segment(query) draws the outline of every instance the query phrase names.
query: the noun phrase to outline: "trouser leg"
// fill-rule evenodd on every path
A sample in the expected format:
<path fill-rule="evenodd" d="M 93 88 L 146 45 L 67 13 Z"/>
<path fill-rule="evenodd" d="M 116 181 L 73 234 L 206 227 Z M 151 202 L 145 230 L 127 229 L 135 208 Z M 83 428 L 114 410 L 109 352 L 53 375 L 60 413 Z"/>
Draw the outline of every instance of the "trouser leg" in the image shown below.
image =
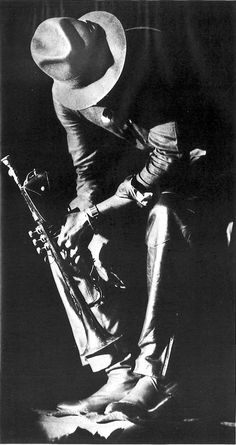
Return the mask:
<path fill-rule="evenodd" d="M 181 407 L 186 401 L 186 396 L 194 393 L 194 388 L 198 389 L 195 397 L 203 387 L 203 380 L 207 376 L 202 371 L 207 363 L 212 367 L 212 349 L 211 335 L 214 335 L 214 342 L 222 332 L 218 317 L 216 322 L 216 305 L 218 316 L 223 313 L 222 296 L 229 292 L 224 271 L 227 267 L 225 210 L 209 200 L 205 202 L 195 198 L 188 198 L 172 193 L 162 194 L 159 201 L 150 212 L 147 228 L 147 266 L 148 302 L 142 331 L 139 342 L 140 351 L 134 371 L 142 376 L 132 390 L 120 401 L 109 404 L 106 409 L 107 416 L 121 413 L 121 418 L 146 419 L 148 415 L 160 416 L 161 410 L 169 416 L 181 413 Z M 209 326 L 214 323 L 218 333 Z M 175 322 L 177 312 L 179 321 Z"/>
<path fill-rule="evenodd" d="M 142 374 L 159 378 L 164 378 L 169 371 L 171 360 L 171 351 L 175 343 L 178 319 L 181 315 L 181 308 L 185 303 L 186 299 L 190 300 L 192 296 L 191 281 L 192 266 L 191 261 L 191 227 L 194 214 L 177 195 L 167 193 L 162 195 L 158 203 L 152 208 L 148 219 L 146 240 L 147 246 L 147 272 L 148 302 L 142 331 L 139 342 L 140 354 L 136 361 L 135 372 Z"/>
<path fill-rule="evenodd" d="M 146 239 L 147 243 L 147 284 L 148 298 L 143 326 L 139 341 L 140 354 L 136 360 L 134 372 L 141 376 L 134 388 L 121 400 L 108 405 L 105 412 L 109 415 L 125 416 L 131 419 L 146 419 L 149 413 L 159 412 L 167 404 L 169 410 L 173 409 L 172 401 L 177 390 L 176 380 L 169 382 L 169 366 L 172 361 L 172 349 L 176 334 L 176 318 L 179 311 L 179 304 L 182 285 L 183 258 L 187 253 L 186 243 L 176 219 L 176 213 L 167 198 L 163 195 L 151 211 L 148 218 Z M 168 377 L 164 382 L 164 376 Z"/>

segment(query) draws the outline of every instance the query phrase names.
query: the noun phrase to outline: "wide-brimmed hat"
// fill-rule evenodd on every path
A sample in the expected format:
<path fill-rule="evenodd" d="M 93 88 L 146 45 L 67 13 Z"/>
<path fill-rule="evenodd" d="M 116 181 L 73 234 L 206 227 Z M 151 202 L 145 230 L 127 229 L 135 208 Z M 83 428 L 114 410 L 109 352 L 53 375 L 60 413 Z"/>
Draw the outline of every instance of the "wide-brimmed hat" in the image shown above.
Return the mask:
<path fill-rule="evenodd" d="M 120 22 L 113 14 L 103 11 L 94 11 L 86 14 L 79 18 L 80 21 L 88 21 L 99 25 L 104 30 L 107 43 L 113 58 L 113 63 L 99 79 L 86 85 L 81 85 L 79 74 L 79 64 L 77 47 L 82 43 L 76 25 L 77 20 L 69 17 L 61 17 L 48 19 L 41 23 L 36 30 L 31 42 L 31 54 L 36 64 L 47 74 L 54 79 L 53 90 L 55 97 L 65 106 L 75 110 L 82 110 L 98 103 L 102 98 L 106 96 L 116 83 L 121 75 L 125 62 L 127 46 L 124 28 Z M 94 56 L 99 58 L 99 50 Z M 93 69 L 92 64 L 89 69 Z"/>

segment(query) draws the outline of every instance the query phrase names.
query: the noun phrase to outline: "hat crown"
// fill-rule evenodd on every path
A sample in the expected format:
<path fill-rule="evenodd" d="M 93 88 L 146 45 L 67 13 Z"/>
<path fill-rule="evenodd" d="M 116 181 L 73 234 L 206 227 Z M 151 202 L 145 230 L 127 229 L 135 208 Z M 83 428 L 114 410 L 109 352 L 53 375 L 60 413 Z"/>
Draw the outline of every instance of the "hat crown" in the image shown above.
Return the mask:
<path fill-rule="evenodd" d="M 57 17 L 48 19 L 41 23 L 36 30 L 31 42 L 31 51 L 33 59 L 42 71 L 54 79 L 53 92 L 55 97 L 65 105 L 77 109 L 81 109 L 96 103 L 107 94 L 117 81 L 123 69 L 126 55 L 126 39 L 123 27 L 115 16 L 105 11 L 94 11 L 86 14 L 79 19 L 67 17 Z"/>
<path fill-rule="evenodd" d="M 55 18 L 47 19 L 39 25 L 32 39 L 31 46 L 31 50 L 32 56 L 37 65 L 47 74 L 56 80 L 63 81 L 69 80 L 81 75 L 81 63 L 84 57 L 85 47 L 83 40 L 80 35 L 78 28 L 78 20 L 71 18 L 64 17 L 60 18 Z"/>

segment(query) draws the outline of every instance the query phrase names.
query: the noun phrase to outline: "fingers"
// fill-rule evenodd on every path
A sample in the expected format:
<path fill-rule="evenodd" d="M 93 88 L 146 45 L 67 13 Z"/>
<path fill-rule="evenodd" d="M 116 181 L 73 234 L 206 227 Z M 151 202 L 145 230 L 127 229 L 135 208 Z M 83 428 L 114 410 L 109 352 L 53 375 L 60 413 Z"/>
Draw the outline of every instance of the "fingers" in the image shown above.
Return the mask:
<path fill-rule="evenodd" d="M 58 237 L 57 242 L 60 247 L 62 247 L 64 243 L 65 243 L 67 238 L 65 232 L 65 226 L 62 226 L 61 231 Z"/>
<path fill-rule="evenodd" d="M 66 224 L 62 226 L 60 234 L 58 238 L 58 245 L 61 247 L 71 248 L 72 246 L 72 241 L 74 234 L 80 230 L 82 228 L 78 224 L 79 213 L 72 213 L 67 216 Z"/>
<path fill-rule="evenodd" d="M 97 271 L 99 275 L 104 281 L 108 282 L 109 280 L 108 272 L 107 271 L 103 266 L 100 261 L 94 261 L 94 266 L 95 266 Z"/>
<path fill-rule="evenodd" d="M 70 259 L 74 261 L 76 263 L 78 262 L 77 257 L 79 257 L 78 249 L 77 245 L 74 249 L 67 248 L 67 246 L 64 246 L 66 247 L 61 249 L 61 254 L 63 259 Z"/>
<path fill-rule="evenodd" d="M 108 267 L 104 267 L 104 266 L 101 262 L 96 260 L 95 262 L 94 260 L 94 265 L 96 269 L 98 274 L 103 281 L 107 282 L 116 288 L 122 289 L 126 289 L 126 287 L 123 281 Z"/>
<path fill-rule="evenodd" d="M 66 226 L 62 226 L 61 231 L 58 238 L 57 242 L 59 246 L 63 248 L 70 249 L 75 247 L 73 241 L 75 237 L 75 233 L 73 233 L 73 228 L 67 229 Z"/>
<path fill-rule="evenodd" d="M 109 242 L 109 240 L 100 234 L 93 235 L 93 237 L 88 247 L 91 253 L 93 260 L 94 265 L 98 274 L 102 280 L 117 288 L 125 289 L 126 287 L 122 280 L 115 274 L 107 264 L 104 264 L 104 259 L 102 260 L 103 253 Z"/>
<path fill-rule="evenodd" d="M 72 229 L 66 230 L 65 226 L 63 226 L 60 234 L 57 241 L 59 246 L 63 248 L 64 247 L 67 249 L 72 249 L 76 247 L 75 243 L 76 237 L 78 240 L 79 236 L 79 233 L 77 233 Z"/>
<path fill-rule="evenodd" d="M 121 289 L 126 289 L 126 286 L 122 280 L 112 271 L 110 271 L 110 280 L 114 286 L 115 287 Z"/>
<path fill-rule="evenodd" d="M 79 255 L 78 252 L 78 246 L 74 247 L 76 248 L 71 248 L 69 249 L 68 247 L 69 251 L 69 256 L 75 263 L 76 257 L 77 259 Z"/>
<path fill-rule="evenodd" d="M 122 413 L 123 412 L 116 411 L 114 412 L 106 414 L 98 415 L 97 415 L 96 419 L 96 423 L 102 423 L 100 424 L 108 423 L 116 421 L 124 421 L 128 420 L 128 419 L 127 415 Z M 87 415 L 86 416 L 87 418 Z"/>
<path fill-rule="evenodd" d="M 75 212 L 68 215 L 67 218 L 66 225 L 62 226 L 60 234 L 58 238 L 58 244 L 60 247 L 64 247 L 68 249 L 72 249 L 76 247 L 76 245 L 80 243 L 81 237 L 86 238 L 86 234 L 91 230 L 85 212 Z"/>

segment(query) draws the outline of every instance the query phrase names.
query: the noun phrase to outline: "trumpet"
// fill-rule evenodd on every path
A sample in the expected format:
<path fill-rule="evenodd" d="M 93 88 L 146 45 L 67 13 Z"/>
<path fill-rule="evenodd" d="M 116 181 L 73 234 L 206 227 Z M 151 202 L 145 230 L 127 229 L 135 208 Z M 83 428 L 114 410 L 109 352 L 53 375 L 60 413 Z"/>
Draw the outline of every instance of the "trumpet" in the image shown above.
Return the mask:
<path fill-rule="evenodd" d="M 91 305 L 87 302 L 78 285 L 79 277 L 75 281 L 75 272 L 72 266 L 64 257 L 57 243 L 55 233 L 55 228 L 48 222 L 46 217 L 42 215 L 30 196 L 29 191 L 32 191 L 31 184 L 39 183 L 41 192 L 44 192 L 48 182 L 48 177 L 47 172 L 39 173 L 35 170 L 27 175 L 26 179 L 22 185 L 16 170 L 12 164 L 10 156 L 9 155 L 0 160 L 8 169 L 8 174 L 13 178 L 19 189 L 24 200 L 30 211 L 36 225 L 35 230 L 29 232 L 30 237 L 38 236 L 44 248 L 36 247 L 39 254 L 43 249 L 50 262 L 54 261 L 59 269 L 68 302 L 76 314 L 81 319 L 87 339 L 87 344 L 90 347 L 84 352 L 85 357 L 89 358 L 101 353 L 108 347 L 117 348 L 116 344 L 122 337 L 122 335 L 112 335 L 101 325 L 91 309 Z M 85 285 L 83 288 L 85 293 L 91 294 L 91 286 L 95 286 L 97 290 L 95 281 L 82 280 Z M 33 244 L 37 245 L 37 241 Z"/>

